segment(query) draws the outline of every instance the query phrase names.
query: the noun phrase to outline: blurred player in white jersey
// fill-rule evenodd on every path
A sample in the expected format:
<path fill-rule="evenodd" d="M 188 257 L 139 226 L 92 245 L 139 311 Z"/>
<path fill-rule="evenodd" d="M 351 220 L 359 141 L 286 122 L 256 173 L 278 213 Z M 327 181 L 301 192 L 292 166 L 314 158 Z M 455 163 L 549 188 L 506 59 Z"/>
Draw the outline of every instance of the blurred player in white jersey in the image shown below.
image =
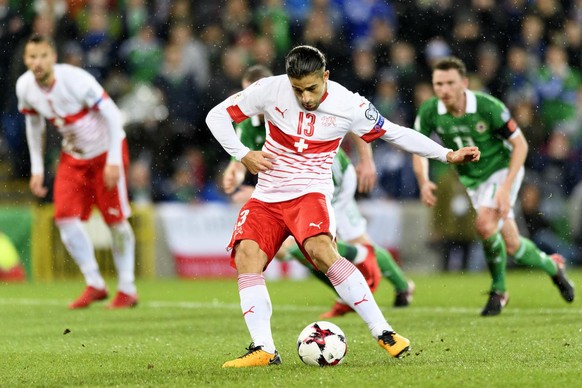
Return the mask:
<path fill-rule="evenodd" d="M 90 217 L 93 204 L 98 207 L 112 234 L 112 250 L 114 262 L 118 275 L 118 292 L 109 304 L 108 308 L 128 308 L 137 305 L 137 293 L 135 283 L 135 238 L 131 227 L 127 220 L 131 211 L 127 195 L 126 174 L 129 158 L 120 112 L 115 104 L 95 79 L 84 70 L 67 64 L 57 64 L 56 47 L 51 38 L 33 34 L 27 42 L 24 52 L 24 62 L 28 69 L 17 81 L 16 90 L 20 111 L 25 115 L 27 140 L 31 158 L 31 168 L 30 189 L 35 196 L 44 197 L 48 190 L 44 183 L 43 146 L 42 142 L 47 120 L 52 123 L 63 137 L 62 148 L 54 185 L 55 222 L 64 245 L 79 267 L 85 278 L 86 287 L 80 296 L 68 305 L 72 309 L 86 308 L 93 302 L 108 299 L 108 291 L 96 261 L 93 245 L 82 224 Z"/>
<path fill-rule="evenodd" d="M 229 246 L 232 250 L 232 263 L 237 269 L 241 309 L 253 342 L 245 355 L 225 363 L 222 367 L 244 367 L 280 364 L 282 360 L 276 350 L 270 327 L 272 309 L 270 299 L 262 273 L 289 234 L 294 237 L 308 260 L 328 277 L 341 299 L 359 314 L 380 346 L 395 358 L 410 350 L 410 341 L 396 333 L 383 316 L 364 278 L 354 265 L 339 255 L 335 246 L 335 219 L 331 204 L 333 189 L 331 166 L 342 139 L 350 130 L 368 142 L 380 138 L 408 151 L 430 158 L 455 164 L 479 160 L 480 153 L 477 147 L 467 147 L 454 151 L 447 149 L 411 129 L 396 125 L 384 119 L 369 101 L 330 80 L 324 55 L 316 48 L 309 46 L 297 46 L 286 57 L 286 75 L 264 78 L 214 107 L 207 115 L 206 122 L 215 137 L 229 154 L 242 162 L 251 173 L 258 174 L 258 182 L 251 198 L 241 209 Z M 239 122 L 257 114 L 263 114 L 267 125 L 267 136 L 262 151 L 251 151 L 243 145 L 233 128 L 232 121 Z"/>

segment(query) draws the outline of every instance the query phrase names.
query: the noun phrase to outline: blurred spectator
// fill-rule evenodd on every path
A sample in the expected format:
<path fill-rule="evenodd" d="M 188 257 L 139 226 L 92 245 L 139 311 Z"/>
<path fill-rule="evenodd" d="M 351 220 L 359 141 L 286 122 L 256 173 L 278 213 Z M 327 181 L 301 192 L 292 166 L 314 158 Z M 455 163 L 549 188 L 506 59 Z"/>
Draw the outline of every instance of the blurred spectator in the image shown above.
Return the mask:
<path fill-rule="evenodd" d="M 314 8 L 309 14 L 306 20 L 304 29 L 300 38 L 301 43 L 316 47 L 326 54 L 331 72 L 331 79 L 342 83 L 351 76 L 348 65 L 345 61 L 349 61 L 350 52 L 344 41 L 338 31 L 338 26 L 333 26 L 333 20 L 324 12 L 320 9 Z M 274 74 L 278 73 L 277 69 L 274 69 Z"/>
<path fill-rule="evenodd" d="M 570 66 L 576 67 L 582 64 L 582 24 L 579 24 L 573 20 L 571 18 L 565 22 L 564 29 L 564 39 L 568 58 Z"/>
<path fill-rule="evenodd" d="M 405 125 L 413 120 L 414 116 L 414 112 L 408 112 L 404 110 L 405 105 L 402 101 L 400 92 L 398 92 L 399 88 L 397 75 L 388 69 L 384 69 L 379 75 L 375 93 L 371 101 L 381 114 L 384 117 L 393 122 L 401 125 Z"/>
<path fill-rule="evenodd" d="M 183 66 L 183 60 L 184 52 L 181 46 L 173 44 L 165 47 L 164 54 L 164 59 L 160 72 L 154 79 L 153 84 L 161 90 L 163 97 L 163 103 L 167 106 L 170 132 L 166 132 L 164 136 L 171 137 L 182 134 L 181 142 L 189 138 L 194 134 L 193 128 L 197 125 L 200 117 L 200 94 L 191 72 Z"/>
<path fill-rule="evenodd" d="M 11 7 L 9 0 L 0 0 L 0 47 L 2 47 L 2 55 L 0 55 L 0 140 L 2 147 L 8 147 L 2 151 L 8 151 L 9 155 L 12 174 L 16 177 L 24 176 L 29 172 L 29 167 L 28 163 L 21 164 L 21 158 L 23 154 L 27 157 L 27 150 L 26 141 L 22 134 L 24 130 L 24 125 L 22 115 L 18 114 L 16 98 L 13 91 L 13 83 L 18 75 L 10 76 L 10 65 L 16 63 L 14 59 L 16 55 L 21 54 L 17 48 L 17 44 L 24 36 L 26 32 L 24 21 L 20 15 Z"/>
<path fill-rule="evenodd" d="M 468 72 L 475 72 L 477 59 L 475 54 L 475 50 L 482 41 L 482 33 L 480 24 L 477 21 L 474 13 L 466 10 L 459 13 L 455 18 L 455 22 L 450 42 L 453 54 L 462 60 L 466 64 Z"/>
<path fill-rule="evenodd" d="M 511 45 L 507 53 L 507 65 L 500 76 L 502 85 L 502 94 L 500 95 L 507 105 L 511 107 L 523 101 L 528 101 L 532 103 L 537 102 L 537 95 L 533 83 L 533 77 L 535 68 L 530 61 L 526 50 L 522 45 Z"/>
<path fill-rule="evenodd" d="M 228 40 L 231 42 L 242 45 L 246 48 L 252 42 L 253 30 L 252 24 L 253 20 L 252 11 L 247 0 L 227 0 L 223 11 L 221 14 L 222 29 L 226 32 Z"/>
<path fill-rule="evenodd" d="M 564 23 L 565 15 L 563 11 L 562 4 L 563 1 L 553 0 L 536 0 L 531 2 L 530 9 L 529 11 L 539 17 L 542 23 L 545 27 L 545 31 L 544 38 L 546 42 L 552 41 L 555 36 L 562 28 Z"/>
<path fill-rule="evenodd" d="M 382 0 L 342 0 L 342 11 L 345 17 L 345 33 L 348 41 L 354 44 L 358 44 L 363 40 L 367 40 L 371 32 L 371 26 L 375 23 L 375 19 L 380 19 L 392 26 L 392 31 L 396 32 L 398 27 L 398 22 L 396 14 L 390 2 Z"/>
<path fill-rule="evenodd" d="M 575 116 L 576 102 L 576 94 L 578 89 L 582 84 L 582 75 L 578 70 L 569 66 L 565 49 L 557 45 L 553 44 L 548 47 L 545 57 L 545 61 L 542 67 L 538 71 L 534 81 L 540 102 L 542 120 L 550 131 L 559 123 L 571 119 Z"/>
<path fill-rule="evenodd" d="M 84 55 L 85 69 L 95 77 L 101 83 L 107 76 L 112 64 L 115 44 L 114 37 L 110 35 L 109 21 L 111 20 L 108 16 L 106 9 L 96 8 L 89 8 L 87 16 L 87 31 L 81 34 L 80 42 Z"/>
<path fill-rule="evenodd" d="M 252 64 L 257 64 L 262 65 L 268 68 L 275 68 L 277 72 L 282 74 L 284 70 L 281 65 L 281 60 L 277 56 L 274 42 L 269 36 L 265 35 L 261 35 L 256 38 L 250 50 L 250 57 L 249 59 Z"/>
<path fill-rule="evenodd" d="M 503 8 L 499 6 L 498 1 L 494 0 L 470 0 L 470 8 L 474 15 L 476 22 L 479 24 L 482 36 L 486 41 L 496 45 L 502 52 L 502 48 L 506 47 L 507 43 L 511 41 L 511 37 L 507 35 L 508 25 L 508 14 Z M 519 2 L 515 0 L 511 0 L 514 2 Z"/>
<path fill-rule="evenodd" d="M 156 33 L 153 25 L 146 24 L 142 26 L 137 35 L 124 41 L 120 48 L 120 58 L 123 62 L 126 70 L 134 82 L 139 83 L 151 83 L 158 73 L 162 63 L 163 51 L 162 42 L 156 37 Z"/>
<path fill-rule="evenodd" d="M 531 14 L 525 16 L 521 25 L 520 33 L 518 39 L 518 43 L 524 47 L 528 56 L 528 63 L 535 68 L 540 65 L 545 48 L 546 43 L 544 40 L 545 29 L 542 20 L 536 15 Z"/>
<path fill-rule="evenodd" d="M 378 18 L 374 18 L 371 22 L 371 29 L 367 40 L 372 47 L 378 68 L 387 67 L 391 65 L 390 56 L 391 47 L 395 40 L 395 33 L 394 28 L 386 19 Z M 403 40 L 401 44 L 405 44 Z"/>
<path fill-rule="evenodd" d="M 128 185 L 128 190 L 130 199 L 133 205 L 139 206 L 148 205 L 153 203 L 153 196 L 151 178 L 151 169 L 149 163 L 143 159 L 139 159 L 131 163 L 129 170 Z"/>
<path fill-rule="evenodd" d="M 97 14 L 101 14 L 107 19 L 106 24 L 107 34 L 111 39 L 116 40 L 120 38 L 122 33 L 122 27 L 121 16 L 118 9 L 112 4 L 111 0 L 88 0 L 84 6 L 80 8 L 78 12 L 74 13 L 74 19 L 79 29 L 81 35 L 85 35 L 90 32 L 91 15 Z"/>
<path fill-rule="evenodd" d="M 563 201 L 572 191 L 575 185 L 581 180 L 582 174 L 582 168 L 580 158 L 571 147 L 570 141 L 566 134 L 558 129 L 550 133 L 547 143 L 537 156 L 532 166 L 533 170 L 537 171 L 540 176 L 540 185 L 542 181 L 548 196 L 552 197 L 552 202 Z"/>
<path fill-rule="evenodd" d="M 226 202 L 227 200 L 220 192 L 216 185 L 216 182 L 207 175 L 207 167 L 202 152 L 197 148 L 189 146 L 178 160 L 171 178 L 163 185 L 163 200 L 187 203 L 193 203 L 207 201 L 221 201 Z"/>
<path fill-rule="evenodd" d="M 443 58 L 451 55 L 452 51 L 450 46 L 444 38 L 440 36 L 435 37 L 430 39 L 424 48 L 425 68 L 425 72 L 430 73 L 431 70 L 434 63 Z"/>
<path fill-rule="evenodd" d="M 196 86 L 200 92 L 205 90 L 208 86 L 210 76 L 208 52 L 206 46 L 199 40 L 193 36 L 191 25 L 182 20 L 173 23 L 170 28 L 167 45 L 176 45 L 182 52 L 180 65 L 185 73 L 191 74 Z"/>
<path fill-rule="evenodd" d="M 539 117 L 535 112 L 535 108 L 531 102 L 525 99 L 519 101 L 510 108 L 519 127 L 528 140 L 529 150 L 526 161 L 525 166 L 532 169 L 538 162 L 540 153 L 548 138 L 548 135 Z"/>
<path fill-rule="evenodd" d="M 205 103 L 208 110 L 210 106 L 241 90 L 240 83 L 244 70 L 248 67 L 248 52 L 244 48 L 237 46 L 232 46 L 225 49 L 222 55 L 221 64 L 222 73 L 218 76 L 211 78 L 207 97 Z"/>
<path fill-rule="evenodd" d="M 404 125 L 410 126 L 416 114 L 413 103 L 414 97 L 414 88 L 415 84 L 418 80 L 419 69 L 417 65 L 418 59 L 413 45 L 407 42 L 395 42 L 390 48 L 390 56 L 388 69 L 395 75 L 399 89 L 398 90 L 400 100 L 403 102 L 406 116 L 404 121 L 399 121 Z"/>
<path fill-rule="evenodd" d="M 54 18 L 55 29 L 55 35 L 64 40 L 75 39 L 78 37 L 78 28 L 75 22 L 70 18 L 70 14 L 68 12 L 68 4 L 66 0 L 34 0 L 33 8 L 36 15 L 43 15 Z"/>
<path fill-rule="evenodd" d="M 282 0 L 262 0 L 255 14 L 255 22 L 258 28 L 259 35 L 269 37 L 273 42 L 275 50 L 276 58 L 280 61 L 284 58 L 290 48 L 291 44 L 290 28 L 288 18 L 284 8 Z M 270 68 L 272 65 L 265 65 Z"/>
<path fill-rule="evenodd" d="M 499 98 L 503 98 L 503 85 L 500 78 L 501 55 L 496 45 L 490 42 L 486 42 L 481 44 L 477 47 L 476 76 L 480 78 L 485 88 L 485 92 Z"/>
<path fill-rule="evenodd" d="M 352 67 L 349 72 L 350 76 L 345 82 L 346 87 L 371 100 L 375 93 L 377 80 L 377 65 L 372 48 L 368 44 L 362 43 L 352 51 Z"/>
<path fill-rule="evenodd" d="M 140 33 L 143 27 L 149 24 L 153 24 L 153 20 L 150 19 L 149 11 L 145 0 L 125 0 L 121 19 L 123 24 L 123 34 L 126 39 L 133 37 Z"/>

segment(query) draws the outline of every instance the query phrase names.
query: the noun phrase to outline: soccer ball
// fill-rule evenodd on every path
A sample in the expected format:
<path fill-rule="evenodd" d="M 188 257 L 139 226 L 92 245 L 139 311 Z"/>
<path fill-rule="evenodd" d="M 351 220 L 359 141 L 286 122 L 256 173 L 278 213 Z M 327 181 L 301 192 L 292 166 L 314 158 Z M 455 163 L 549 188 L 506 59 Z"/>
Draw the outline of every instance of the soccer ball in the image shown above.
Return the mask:
<path fill-rule="evenodd" d="M 342 362 L 347 352 L 347 342 L 344 332 L 336 325 L 326 321 L 316 321 L 305 327 L 299 335 L 297 342 L 297 349 L 300 359 L 306 364 L 320 367 L 337 365 Z"/>

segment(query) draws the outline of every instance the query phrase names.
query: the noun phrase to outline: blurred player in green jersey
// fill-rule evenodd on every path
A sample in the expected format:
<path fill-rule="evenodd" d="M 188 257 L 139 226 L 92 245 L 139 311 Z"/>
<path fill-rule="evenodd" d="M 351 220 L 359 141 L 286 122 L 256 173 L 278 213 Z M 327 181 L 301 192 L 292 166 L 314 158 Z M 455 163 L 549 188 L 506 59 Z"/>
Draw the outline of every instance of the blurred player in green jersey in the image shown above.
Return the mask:
<path fill-rule="evenodd" d="M 477 214 L 475 228 L 482 241 L 486 260 L 492 279 L 489 298 L 480 315 L 487 316 L 498 315 L 509 300 L 505 282 L 507 255 L 511 255 L 518 264 L 541 269 L 549 275 L 565 300 L 572 303 L 574 296 L 574 286 L 566 277 L 564 259 L 558 254 L 548 254 L 539 250 L 532 241 L 520 235 L 514 217 L 513 207 L 523 179 L 524 165 L 528 150 L 528 144 L 522 132 L 504 104 L 496 98 L 481 92 L 469 90 L 465 64 L 457 58 L 448 56 L 433 65 L 432 84 L 436 96 L 422 103 L 415 121 L 415 129 L 428 136 L 436 132 L 446 147 L 455 150 L 465 146 L 477 146 L 481 152 L 481 160 L 475 163 L 456 166 L 460 181 L 465 187 Z M 413 154 L 414 171 L 419 185 L 422 202 L 431 207 L 436 203 L 435 191 L 438 187 L 429 178 L 427 159 Z"/>

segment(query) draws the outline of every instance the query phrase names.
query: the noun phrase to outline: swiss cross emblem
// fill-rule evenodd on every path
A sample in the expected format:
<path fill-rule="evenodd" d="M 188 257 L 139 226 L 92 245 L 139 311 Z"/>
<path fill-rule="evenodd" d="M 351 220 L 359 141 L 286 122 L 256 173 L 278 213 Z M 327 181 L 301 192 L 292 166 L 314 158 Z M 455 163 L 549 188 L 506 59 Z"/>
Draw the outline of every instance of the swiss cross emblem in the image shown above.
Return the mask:
<path fill-rule="evenodd" d="M 302 152 L 309 147 L 307 143 L 305 143 L 305 139 L 301 138 L 300 139 L 299 141 L 294 143 L 294 145 L 298 151 L 299 152 L 301 153 Z"/>

